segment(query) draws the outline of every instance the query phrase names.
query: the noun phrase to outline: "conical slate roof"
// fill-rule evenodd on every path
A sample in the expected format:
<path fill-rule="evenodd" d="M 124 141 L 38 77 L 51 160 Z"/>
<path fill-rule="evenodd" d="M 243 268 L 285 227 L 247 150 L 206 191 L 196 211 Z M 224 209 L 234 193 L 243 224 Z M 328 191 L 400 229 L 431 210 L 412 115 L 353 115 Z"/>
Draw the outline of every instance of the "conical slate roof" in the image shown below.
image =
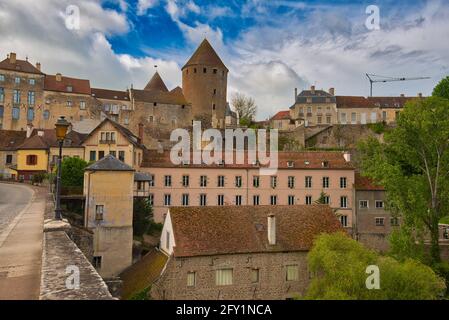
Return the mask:
<path fill-rule="evenodd" d="M 215 67 L 219 67 L 228 70 L 220 58 L 207 39 L 204 39 L 203 41 L 196 50 L 192 56 L 184 66 L 183 69 L 188 66 L 193 65 L 205 65 Z"/>
<path fill-rule="evenodd" d="M 134 169 L 109 154 L 100 160 L 92 164 L 85 169 L 87 171 L 134 171 Z"/>
<path fill-rule="evenodd" d="M 144 89 L 149 91 L 154 90 L 166 92 L 168 92 L 168 89 L 157 71 L 156 72 L 151 79 L 147 84 Z"/>

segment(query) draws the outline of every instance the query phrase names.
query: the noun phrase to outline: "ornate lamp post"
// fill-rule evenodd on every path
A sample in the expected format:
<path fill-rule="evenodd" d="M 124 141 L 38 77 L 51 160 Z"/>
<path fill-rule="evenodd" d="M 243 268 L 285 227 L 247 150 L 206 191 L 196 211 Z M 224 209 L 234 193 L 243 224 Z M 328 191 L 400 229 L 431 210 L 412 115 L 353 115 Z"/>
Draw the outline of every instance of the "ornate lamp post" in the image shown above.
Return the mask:
<path fill-rule="evenodd" d="M 56 131 L 56 135 L 59 145 L 59 155 L 57 165 L 57 169 L 56 192 L 56 200 L 55 219 L 58 220 L 62 219 L 60 203 L 61 181 L 61 172 L 62 150 L 63 145 L 67 132 L 68 128 L 70 125 L 70 123 L 66 121 L 64 116 L 61 116 L 58 120 L 55 125 Z"/>

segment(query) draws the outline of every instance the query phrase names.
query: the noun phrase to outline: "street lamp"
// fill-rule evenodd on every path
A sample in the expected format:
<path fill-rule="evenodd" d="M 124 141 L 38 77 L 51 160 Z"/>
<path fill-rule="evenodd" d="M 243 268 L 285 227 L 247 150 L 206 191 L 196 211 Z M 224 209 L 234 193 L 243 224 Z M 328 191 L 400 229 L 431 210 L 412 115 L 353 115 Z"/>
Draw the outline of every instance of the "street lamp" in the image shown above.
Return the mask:
<path fill-rule="evenodd" d="M 57 169 L 56 192 L 56 200 L 55 219 L 60 220 L 62 219 L 60 203 L 61 178 L 61 172 L 62 150 L 63 145 L 67 132 L 68 128 L 70 125 L 70 123 L 66 121 L 64 116 L 61 116 L 58 120 L 55 125 L 56 137 L 58 141 L 59 147 L 59 155 L 57 165 Z"/>

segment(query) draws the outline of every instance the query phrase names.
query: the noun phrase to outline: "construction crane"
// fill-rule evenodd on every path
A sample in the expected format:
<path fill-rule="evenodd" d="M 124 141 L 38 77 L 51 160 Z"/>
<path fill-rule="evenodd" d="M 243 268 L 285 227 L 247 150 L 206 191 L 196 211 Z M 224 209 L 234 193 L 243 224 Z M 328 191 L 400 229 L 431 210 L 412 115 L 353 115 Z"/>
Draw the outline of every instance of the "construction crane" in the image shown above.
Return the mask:
<path fill-rule="evenodd" d="M 405 81 L 419 80 L 432 79 L 429 77 L 415 77 L 409 78 L 401 77 L 401 78 L 382 76 L 373 74 L 369 74 L 367 73 L 366 75 L 369 80 L 370 84 L 370 95 L 372 98 L 373 90 L 373 83 L 384 83 L 388 82 Z M 372 79 L 375 78 L 377 79 Z"/>

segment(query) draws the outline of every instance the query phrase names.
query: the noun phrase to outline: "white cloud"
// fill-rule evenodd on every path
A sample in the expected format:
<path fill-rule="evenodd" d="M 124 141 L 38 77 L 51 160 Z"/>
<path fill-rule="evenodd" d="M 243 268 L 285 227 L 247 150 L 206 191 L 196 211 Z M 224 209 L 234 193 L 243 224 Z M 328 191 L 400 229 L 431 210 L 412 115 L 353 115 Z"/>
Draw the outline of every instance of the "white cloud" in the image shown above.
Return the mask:
<path fill-rule="evenodd" d="M 138 0 L 137 9 L 137 14 L 140 15 L 144 15 L 147 11 L 147 10 L 156 6 L 159 2 L 158 0 Z"/>

